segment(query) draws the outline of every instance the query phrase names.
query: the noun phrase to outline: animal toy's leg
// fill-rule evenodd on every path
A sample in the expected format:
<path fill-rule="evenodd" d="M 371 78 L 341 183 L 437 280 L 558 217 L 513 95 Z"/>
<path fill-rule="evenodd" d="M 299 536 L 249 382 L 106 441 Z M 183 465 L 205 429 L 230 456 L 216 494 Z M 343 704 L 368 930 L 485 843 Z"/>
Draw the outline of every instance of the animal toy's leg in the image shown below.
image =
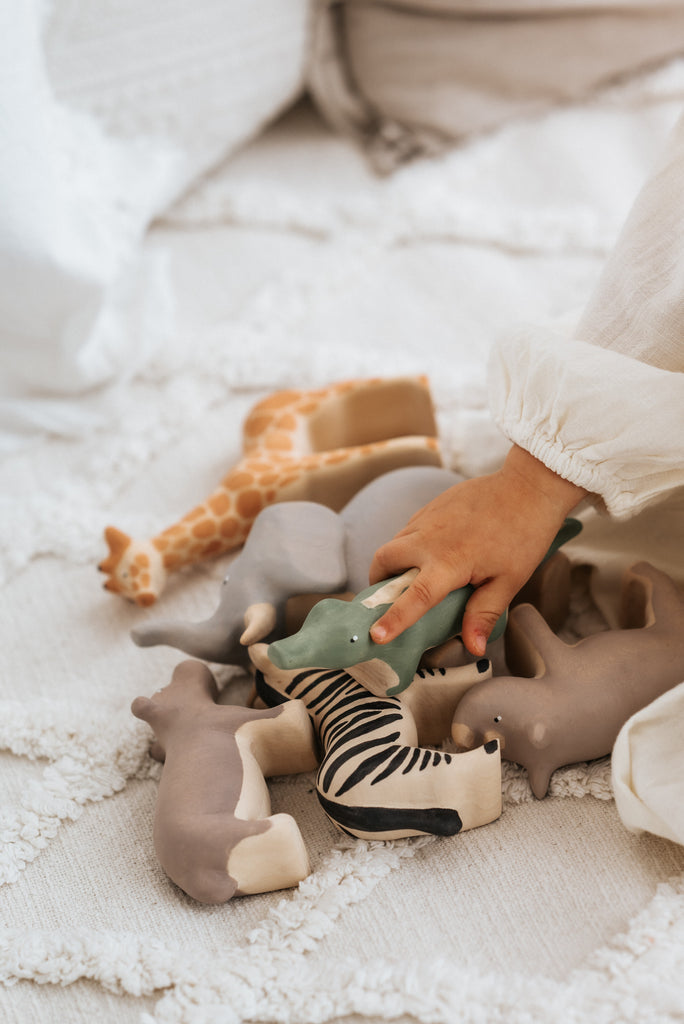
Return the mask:
<path fill-rule="evenodd" d="M 411 436 L 378 441 L 358 446 L 335 449 L 329 452 L 314 454 L 300 458 L 296 480 L 290 473 L 291 482 L 282 486 L 277 501 L 303 500 L 319 502 L 337 511 L 341 510 L 360 489 L 379 477 L 400 468 L 425 466 L 441 467 L 441 457 L 437 439 Z"/>
<path fill-rule="evenodd" d="M 361 778 L 346 792 L 343 781 L 338 794 L 334 794 L 335 776 L 328 782 L 326 773 L 334 759 L 326 755 L 320 766 L 317 787 L 320 802 L 331 820 L 344 831 L 358 838 L 386 840 L 423 834 L 452 835 L 490 823 L 500 816 L 502 810 L 500 746 L 497 740 L 493 740 L 471 751 L 452 754 L 421 747 L 401 746 L 392 747 L 393 756 L 365 775 L 371 758 L 353 752 L 337 771 L 337 778 Z"/>
<path fill-rule="evenodd" d="M 486 657 L 476 661 L 446 668 L 420 668 L 410 687 L 400 695 L 401 704 L 408 709 L 415 723 L 418 743 L 422 746 L 437 746 L 450 737 L 451 724 L 458 704 L 463 696 L 471 687 L 492 677 L 492 664 Z"/>
<path fill-rule="evenodd" d="M 353 448 L 388 439 L 418 436 L 435 438 L 438 434 L 428 379 L 422 375 L 414 377 L 353 379 L 312 390 L 290 390 L 276 392 L 257 402 L 246 418 L 243 430 L 243 445 L 245 453 L 250 455 L 265 448 L 283 453 L 295 451 L 321 453 L 343 448 Z"/>
<path fill-rule="evenodd" d="M 216 704 L 217 688 L 211 672 L 199 662 L 187 661 L 176 667 L 170 684 L 150 698 L 140 696 L 132 703 L 133 714 L 150 724 L 155 734 L 154 752 L 164 763 L 158 794 L 154 828 L 155 849 L 166 874 L 189 895 L 201 902 L 221 903 L 236 895 L 268 891 L 296 884 L 309 873 L 308 855 L 296 824 L 287 814 L 272 815 L 265 775 L 312 770 L 317 763 L 312 730 L 306 708 L 299 702 L 264 711 Z"/>

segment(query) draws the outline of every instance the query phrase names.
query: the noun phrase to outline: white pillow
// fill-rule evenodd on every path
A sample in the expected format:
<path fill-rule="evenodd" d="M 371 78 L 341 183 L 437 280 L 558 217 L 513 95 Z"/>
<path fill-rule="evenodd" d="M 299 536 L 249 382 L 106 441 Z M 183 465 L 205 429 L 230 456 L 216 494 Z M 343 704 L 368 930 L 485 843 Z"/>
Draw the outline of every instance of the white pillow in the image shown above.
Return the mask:
<path fill-rule="evenodd" d="M 308 26 L 308 0 L 260 0 L 254 3 L 231 0 L 57 0 L 52 5 L 0 1 L 0 413 L 0 430 L 67 429 L 74 424 L 73 408 L 53 397 L 79 393 L 131 372 L 147 358 L 159 335 L 138 329 L 151 320 L 142 311 L 150 273 L 158 278 L 158 268 L 139 267 L 139 243 L 149 223 L 201 174 L 255 134 L 301 92 Z M 124 321 L 133 312 L 133 326 Z"/>

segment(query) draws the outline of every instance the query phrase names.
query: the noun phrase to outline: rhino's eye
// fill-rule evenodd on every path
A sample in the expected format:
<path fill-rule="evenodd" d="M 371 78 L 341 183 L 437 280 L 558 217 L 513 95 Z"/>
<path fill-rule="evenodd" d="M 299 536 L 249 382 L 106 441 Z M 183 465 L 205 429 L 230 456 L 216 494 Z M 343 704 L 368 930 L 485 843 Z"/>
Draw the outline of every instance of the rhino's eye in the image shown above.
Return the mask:
<path fill-rule="evenodd" d="M 357 642 L 359 638 L 358 639 L 358 635 L 354 635 L 350 638 L 350 642 L 353 643 Z"/>
<path fill-rule="evenodd" d="M 498 723 L 502 720 L 502 716 L 500 715 L 496 715 L 493 720 L 496 723 Z"/>

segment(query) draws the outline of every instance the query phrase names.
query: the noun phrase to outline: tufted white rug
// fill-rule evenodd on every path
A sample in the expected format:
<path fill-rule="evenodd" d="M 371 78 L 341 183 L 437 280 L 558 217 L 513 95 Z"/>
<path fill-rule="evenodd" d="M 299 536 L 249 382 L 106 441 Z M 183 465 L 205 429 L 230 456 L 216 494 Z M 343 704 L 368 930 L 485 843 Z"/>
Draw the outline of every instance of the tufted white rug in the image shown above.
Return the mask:
<path fill-rule="evenodd" d="M 653 836 L 631 834 L 621 823 L 612 800 L 608 760 L 556 772 L 548 799 L 534 801 L 523 772 L 508 765 L 504 777 L 504 815 L 492 825 L 454 838 L 372 843 L 344 840 L 321 813 L 308 775 L 272 783 L 273 808 L 295 814 L 310 852 L 314 873 L 294 891 L 239 899 L 219 908 L 196 905 L 171 885 L 155 861 L 151 833 L 158 767 L 147 755 L 148 732 L 128 711 L 132 698 L 162 686 L 181 656 L 166 648 L 140 650 L 127 636 L 133 624 L 163 616 L 202 619 L 212 612 L 229 557 L 177 574 L 158 605 L 143 612 L 102 591 L 96 570 L 106 523 L 140 535 L 159 531 L 204 496 L 239 455 L 239 427 L 251 403 L 271 389 L 354 376 L 426 371 L 431 378 L 446 457 L 466 474 L 495 466 L 506 446 L 487 419 L 484 368 L 492 338 L 524 319 L 554 319 L 581 306 L 637 186 L 684 97 L 684 66 L 675 65 L 584 105 L 519 123 L 435 162 L 407 167 L 389 180 L 372 179 L 358 154 L 332 136 L 306 108 L 297 110 L 202 184 L 148 234 L 140 256 L 164 267 L 150 296 L 169 318 L 134 375 L 61 405 L 62 434 L 42 435 L 7 455 L 0 470 L 2 673 L 0 677 L 0 1017 L 13 1024 L 29 1021 L 194 1024 L 408 1020 L 428 1022 L 667 1022 L 684 1020 L 684 848 Z M 578 635 L 595 626 L 597 614 L 578 582 L 572 625 Z M 227 701 L 244 699 L 246 679 L 223 667 L 217 671 Z"/>

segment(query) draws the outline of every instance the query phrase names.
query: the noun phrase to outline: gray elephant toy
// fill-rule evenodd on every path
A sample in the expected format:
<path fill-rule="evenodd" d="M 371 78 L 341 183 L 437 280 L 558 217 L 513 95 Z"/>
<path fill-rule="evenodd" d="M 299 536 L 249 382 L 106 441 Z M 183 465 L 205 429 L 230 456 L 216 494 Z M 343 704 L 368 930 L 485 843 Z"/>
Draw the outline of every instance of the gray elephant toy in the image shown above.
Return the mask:
<path fill-rule="evenodd" d="M 315 502 L 284 502 L 267 507 L 258 515 L 244 546 L 223 582 L 219 606 L 214 615 L 204 622 L 165 621 L 142 625 L 132 630 L 132 638 L 138 646 L 170 645 L 198 659 L 223 664 L 248 666 L 247 647 L 254 642 L 286 636 L 285 611 L 289 598 L 299 595 L 328 595 L 349 591 L 356 593 L 367 586 L 370 565 L 376 549 L 393 537 L 420 508 L 463 478 L 441 467 L 419 466 L 393 470 L 365 485 L 339 513 Z"/>

